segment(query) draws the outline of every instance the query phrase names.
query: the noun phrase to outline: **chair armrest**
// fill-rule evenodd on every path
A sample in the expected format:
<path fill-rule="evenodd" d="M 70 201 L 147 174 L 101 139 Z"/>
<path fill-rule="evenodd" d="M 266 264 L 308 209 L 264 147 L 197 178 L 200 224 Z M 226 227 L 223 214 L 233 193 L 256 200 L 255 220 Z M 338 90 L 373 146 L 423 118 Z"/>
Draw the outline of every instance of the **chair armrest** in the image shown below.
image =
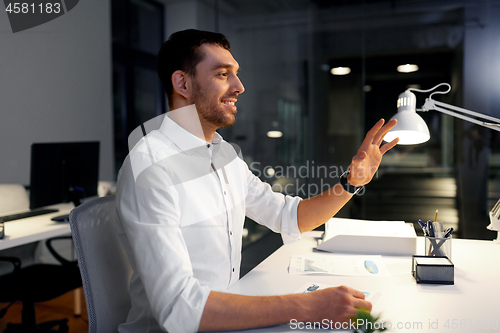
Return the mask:
<path fill-rule="evenodd" d="M 14 267 L 13 274 L 17 273 L 21 268 L 21 261 L 19 258 L 15 257 L 0 257 L 0 261 L 6 261 L 12 263 Z"/>
<path fill-rule="evenodd" d="M 57 240 L 61 240 L 68 239 L 72 240 L 72 236 L 60 236 L 62 237 L 57 237 L 51 238 L 46 240 L 46 245 L 49 251 L 55 259 L 56 259 L 63 265 L 69 265 L 74 266 L 78 265 L 76 260 L 72 261 L 67 260 L 58 253 L 55 250 L 52 245 L 52 241 Z"/>

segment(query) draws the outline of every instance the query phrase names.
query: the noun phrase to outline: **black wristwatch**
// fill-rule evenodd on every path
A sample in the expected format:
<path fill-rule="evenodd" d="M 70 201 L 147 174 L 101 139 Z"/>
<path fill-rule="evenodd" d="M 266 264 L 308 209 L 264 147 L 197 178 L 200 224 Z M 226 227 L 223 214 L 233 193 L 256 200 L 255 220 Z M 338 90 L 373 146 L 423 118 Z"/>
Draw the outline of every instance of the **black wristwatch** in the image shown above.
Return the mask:
<path fill-rule="evenodd" d="M 340 177 L 340 183 L 344 190 L 355 195 L 356 194 L 363 189 L 364 189 L 364 186 L 357 187 L 350 184 L 347 179 L 347 175 L 350 173 L 350 169 L 347 169 Z"/>

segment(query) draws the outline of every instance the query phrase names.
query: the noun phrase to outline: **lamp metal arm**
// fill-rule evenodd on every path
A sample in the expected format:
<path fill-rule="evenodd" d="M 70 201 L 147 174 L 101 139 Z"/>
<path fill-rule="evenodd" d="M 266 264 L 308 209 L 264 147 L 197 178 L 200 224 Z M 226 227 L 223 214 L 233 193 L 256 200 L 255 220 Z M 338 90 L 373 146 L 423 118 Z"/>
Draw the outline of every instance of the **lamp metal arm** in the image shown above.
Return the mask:
<path fill-rule="evenodd" d="M 469 110 L 451 105 L 446 103 L 436 101 L 430 98 L 427 98 L 421 110 L 417 110 L 426 112 L 430 110 L 435 110 L 470 122 L 479 125 L 498 131 L 500 131 L 500 119 L 493 117 Z M 449 109 L 468 114 L 481 119 L 492 121 L 493 122 L 489 122 L 483 121 L 469 117 L 459 113 L 448 110 Z"/>

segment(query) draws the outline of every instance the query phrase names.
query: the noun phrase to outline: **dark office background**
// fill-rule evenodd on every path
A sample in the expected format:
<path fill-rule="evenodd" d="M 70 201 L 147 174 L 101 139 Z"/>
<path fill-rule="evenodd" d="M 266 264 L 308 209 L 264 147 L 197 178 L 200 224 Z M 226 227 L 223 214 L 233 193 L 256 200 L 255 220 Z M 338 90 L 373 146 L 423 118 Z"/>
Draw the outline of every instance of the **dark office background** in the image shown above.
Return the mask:
<path fill-rule="evenodd" d="M 369 128 L 381 117 L 388 119 L 395 113 L 397 96 L 409 87 L 426 89 L 442 82 L 452 83 L 453 91 L 439 100 L 491 114 L 500 113 L 499 105 L 492 94 L 500 83 L 490 74 L 499 67 L 497 60 L 483 54 L 499 52 L 491 45 L 499 25 L 492 18 L 499 5 L 497 1 L 258 1 L 227 1 L 213 0 L 184 3 L 185 8 L 196 8 L 195 19 L 199 28 L 225 33 L 233 44 L 233 53 L 242 66 L 241 78 L 247 90 L 240 98 L 238 120 L 234 127 L 220 131 L 226 139 L 241 146 L 245 159 L 262 179 L 289 194 L 307 197 L 335 183 L 337 177 L 329 172 L 318 177 L 311 173 L 321 167 L 345 169 Z M 487 231 L 488 211 L 498 198 L 498 135 L 436 112 L 422 114 L 431 131 L 431 141 L 417 146 L 400 146 L 387 154 L 378 174 L 362 196 L 357 197 L 340 212 L 339 216 L 379 220 L 402 220 L 414 222 L 432 217 L 435 209 L 439 209 L 441 220 L 456 229 L 456 236 L 471 238 L 491 238 L 494 234 Z M 162 93 L 148 68 L 162 35 L 162 4 L 150 0 L 135 0 L 113 5 L 113 42 L 115 145 L 115 162 L 117 169 L 126 151 L 126 134 L 145 120 L 164 112 L 166 105 L 157 95 Z M 417 64 L 420 70 L 412 73 L 398 73 L 395 67 L 406 63 Z M 351 73 L 344 76 L 332 76 L 328 69 L 339 66 L 350 67 Z M 308 177 L 301 177 L 291 170 L 307 165 Z M 247 221 L 250 237 L 259 234 L 259 228 Z M 279 129 L 284 136 L 270 139 L 266 132 Z M 417 94 L 419 107 L 428 94 Z"/>
<path fill-rule="evenodd" d="M 221 32 L 231 41 L 233 54 L 241 66 L 241 79 L 247 91 L 238 99 L 238 118 L 235 126 L 220 131 L 226 140 L 239 145 L 247 162 L 263 180 L 288 193 L 306 197 L 325 184 L 335 184 L 336 176 L 311 176 L 312 169 L 321 167 L 345 169 L 356 152 L 367 130 L 381 117 L 388 119 L 395 113 L 397 96 L 410 86 L 426 89 L 444 81 L 453 85 L 451 93 L 436 98 L 442 101 L 494 116 L 500 117 L 500 26 L 500 0 L 457 1 L 443 0 L 188 0 L 120 0 L 104 1 L 91 0 L 82 2 L 69 13 L 54 21 L 22 33 L 12 34 L 5 17 L 1 17 L 2 61 L 1 97 L 5 111 L 1 112 L 0 131 L 9 145 L 2 146 L 1 175 L 3 183 L 29 183 L 29 142 L 100 139 L 102 145 L 100 179 L 113 181 L 126 154 L 128 134 L 141 123 L 166 111 L 167 104 L 155 72 L 155 57 L 160 45 L 172 32 L 189 27 Z M 377 175 L 363 195 L 355 198 L 340 212 L 339 216 L 380 220 L 405 220 L 430 219 L 438 208 L 442 222 L 457 229 L 457 237 L 491 239 L 495 234 L 486 229 L 489 210 L 500 197 L 500 143 L 498 133 L 432 111 L 423 115 L 431 132 L 431 140 L 421 146 L 399 146 L 387 154 Z M 246 244 L 263 236 L 263 231 L 248 220 Z M 417 63 L 420 71 L 400 74 L 395 67 L 407 63 Z M 352 72 L 344 76 L 333 76 L 328 69 L 348 65 Z M 290 170 L 308 165 L 309 177 L 296 176 Z M 283 135 L 279 138 L 267 137 L 269 130 L 280 130 Z M 417 94 L 417 105 L 421 105 L 427 94 Z"/>

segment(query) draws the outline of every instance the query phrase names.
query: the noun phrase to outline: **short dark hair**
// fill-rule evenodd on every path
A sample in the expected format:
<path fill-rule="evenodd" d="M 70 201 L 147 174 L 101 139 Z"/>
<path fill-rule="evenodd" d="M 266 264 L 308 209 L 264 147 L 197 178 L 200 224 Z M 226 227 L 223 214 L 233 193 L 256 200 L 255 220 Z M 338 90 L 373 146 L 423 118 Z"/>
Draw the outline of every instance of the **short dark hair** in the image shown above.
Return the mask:
<path fill-rule="evenodd" d="M 178 70 L 182 70 L 190 76 L 195 77 L 197 64 L 203 60 L 204 55 L 200 48 L 203 43 L 208 43 L 217 45 L 229 51 L 230 51 L 230 43 L 223 34 L 211 32 L 192 29 L 179 31 L 172 34 L 162 46 L 158 54 L 157 61 L 157 72 L 166 93 L 170 106 L 172 102 L 173 87 L 171 78 L 173 73 Z"/>

